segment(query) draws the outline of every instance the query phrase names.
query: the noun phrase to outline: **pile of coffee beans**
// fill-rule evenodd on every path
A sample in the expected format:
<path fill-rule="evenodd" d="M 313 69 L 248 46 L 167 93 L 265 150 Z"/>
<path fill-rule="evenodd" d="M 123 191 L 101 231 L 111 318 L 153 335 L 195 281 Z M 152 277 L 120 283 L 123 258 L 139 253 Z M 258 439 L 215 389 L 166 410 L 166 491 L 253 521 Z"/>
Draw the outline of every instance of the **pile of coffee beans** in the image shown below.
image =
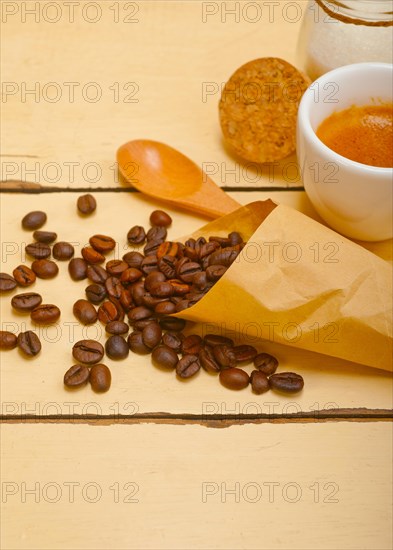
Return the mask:
<path fill-rule="evenodd" d="M 240 234 L 234 230 L 225 237 L 212 235 L 208 238 L 189 239 L 184 243 L 167 240 L 167 228 L 173 223 L 171 217 L 165 211 L 157 210 L 150 215 L 151 228 L 132 226 L 127 233 L 127 242 L 135 248 L 120 259 L 107 260 L 105 256 L 116 248 L 116 242 L 110 235 L 94 234 L 81 252 L 82 257 L 74 257 L 74 247 L 69 243 L 60 241 L 51 246 L 57 239 L 57 233 L 38 230 L 48 218 L 44 212 L 31 212 L 22 219 L 22 227 L 33 231 L 34 242 L 26 246 L 26 253 L 34 259 L 31 266 L 21 265 L 14 268 L 13 275 L 0 273 L 0 289 L 2 293 L 9 292 L 18 286 L 29 287 L 37 278 L 48 279 L 58 275 L 58 266 L 50 257 L 58 261 L 68 261 L 69 276 L 75 281 L 88 280 L 84 297 L 76 301 L 73 307 L 74 316 L 82 325 L 91 325 L 98 321 L 104 324 L 108 336 L 104 348 L 100 342 L 92 340 L 82 340 L 73 345 L 72 354 L 76 362 L 64 375 L 64 385 L 68 388 L 77 388 L 89 383 L 95 391 L 107 391 L 111 384 L 111 373 L 107 366 L 101 363 L 105 354 L 112 360 L 125 360 L 131 351 L 138 354 L 151 354 L 152 362 L 157 368 L 175 371 L 178 379 L 187 379 L 194 376 L 202 369 L 212 374 L 217 374 L 222 385 L 233 390 L 240 390 L 250 385 L 254 393 L 261 394 L 271 389 L 287 392 L 299 392 L 304 384 L 302 377 L 294 373 L 275 373 L 279 363 L 276 358 L 249 345 L 235 345 L 234 341 L 222 335 L 208 334 L 203 338 L 196 334 L 184 334 L 186 321 L 169 315 L 185 310 L 195 304 L 216 284 L 239 255 L 245 244 Z M 55 323 L 60 317 L 61 311 L 55 304 L 43 304 L 41 295 L 34 292 L 24 292 L 13 297 L 10 304 L 18 313 L 29 313 L 32 321 L 37 325 Z M 42 348 L 36 333 L 29 331 L 16 335 L 2 330 L 0 334 L 0 349 L 11 349 L 17 347 L 28 356 L 37 355 Z M 78 198 L 77 209 L 84 215 L 92 214 L 96 207 L 96 201 L 90 194 Z M 250 375 L 238 365 L 253 364 L 255 368 Z"/>

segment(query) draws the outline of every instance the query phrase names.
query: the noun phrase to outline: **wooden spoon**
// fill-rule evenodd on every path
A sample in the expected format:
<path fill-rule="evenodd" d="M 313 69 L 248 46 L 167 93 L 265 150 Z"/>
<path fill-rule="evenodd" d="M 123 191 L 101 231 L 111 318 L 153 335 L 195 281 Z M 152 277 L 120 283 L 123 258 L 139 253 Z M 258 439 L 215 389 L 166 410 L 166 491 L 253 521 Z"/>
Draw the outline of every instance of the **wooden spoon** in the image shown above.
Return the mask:
<path fill-rule="evenodd" d="M 122 145 L 117 152 L 117 159 L 120 172 L 125 179 L 141 192 L 176 206 L 215 218 L 233 211 L 241 206 L 237 202 L 218 187 L 193 161 L 175 149 L 163 143 L 150 140 L 135 140 Z"/>

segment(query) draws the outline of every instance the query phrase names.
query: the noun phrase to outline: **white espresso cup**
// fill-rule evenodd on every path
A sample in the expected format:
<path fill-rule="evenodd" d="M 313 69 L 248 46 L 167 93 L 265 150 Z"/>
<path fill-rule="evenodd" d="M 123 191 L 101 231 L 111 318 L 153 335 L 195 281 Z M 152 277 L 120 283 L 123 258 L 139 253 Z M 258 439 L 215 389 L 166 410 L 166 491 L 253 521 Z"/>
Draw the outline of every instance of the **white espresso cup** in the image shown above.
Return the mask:
<path fill-rule="evenodd" d="M 385 240 L 393 237 L 393 168 L 374 167 L 350 160 L 327 147 L 316 134 L 319 125 L 334 112 L 343 110 L 353 106 L 376 105 L 393 101 L 393 66 L 390 64 L 369 62 L 344 66 L 326 73 L 318 79 L 305 91 L 299 107 L 297 126 L 297 157 L 306 193 L 320 216 L 333 228 L 344 235 L 360 240 L 373 241 Z"/>

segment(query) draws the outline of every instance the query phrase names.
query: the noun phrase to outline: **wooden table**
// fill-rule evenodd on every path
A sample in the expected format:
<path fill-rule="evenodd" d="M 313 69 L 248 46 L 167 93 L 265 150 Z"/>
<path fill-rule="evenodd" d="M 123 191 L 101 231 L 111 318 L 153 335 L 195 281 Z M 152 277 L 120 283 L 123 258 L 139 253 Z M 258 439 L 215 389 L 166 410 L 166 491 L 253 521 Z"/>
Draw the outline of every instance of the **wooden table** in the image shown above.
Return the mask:
<path fill-rule="evenodd" d="M 281 366 L 304 375 L 306 383 L 303 393 L 290 399 L 274 393 L 255 396 L 248 390 L 232 393 L 204 372 L 185 384 L 151 366 L 149 358 L 133 355 L 124 362 L 107 361 L 113 373 L 113 386 L 107 394 L 96 395 L 87 387 L 77 392 L 65 392 L 61 379 L 71 360 L 70 345 L 86 333 L 73 319 L 72 303 L 83 295 L 84 283 L 71 283 L 63 263 L 58 277 L 34 287 L 62 308 L 62 323 L 42 333 L 43 351 L 37 360 L 25 361 L 15 350 L 1 354 L 2 440 L 2 485 L 1 546 L 5 549 L 212 549 L 390 549 L 392 545 L 392 377 L 387 373 L 270 343 L 262 347 L 278 355 Z M 48 213 L 48 227 L 80 248 L 94 232 L 110 233 L 123 247 L 127 230 L 134 224 L 148 225 L 148 213 L 158 205 L 118 183 L 114 152 L 124 141 L 145 137 L 167 142 L 191 157 L 241 204 L 270 197 L 318 218 L 303 191 L 294 156 L 273 167 L 245 165 L 233 158 L 222 143 L 216 108 L 222 85 L 239 65 L 254 58 L 272 55 L 296 63 L 295 50 L 305 1 L 295 2 L 153 2 L 2 2 L 2 182 L 1 209 L 2 271 L 9 271 L 23 260 L 23 248 L 28 236 L 20 227 L 20 218 L 31 209 L 42 209 Z M 169 237 L 178 238 L 205 224 L 205 219 L 169 209 L 175 220 Z M 83 220 L 76 214 L 75 200 L 86 188 L 93 191 L 99 205 L 94 216 Z M 2 329 L 30 327 L 28 319 L 12 313 L 8 298 L 1 298 Z M 368 249 L 391 261 L 391 243 L 368 245 Z M 102 330 L 90 326 L 86 336 L 105 338 Z"/>

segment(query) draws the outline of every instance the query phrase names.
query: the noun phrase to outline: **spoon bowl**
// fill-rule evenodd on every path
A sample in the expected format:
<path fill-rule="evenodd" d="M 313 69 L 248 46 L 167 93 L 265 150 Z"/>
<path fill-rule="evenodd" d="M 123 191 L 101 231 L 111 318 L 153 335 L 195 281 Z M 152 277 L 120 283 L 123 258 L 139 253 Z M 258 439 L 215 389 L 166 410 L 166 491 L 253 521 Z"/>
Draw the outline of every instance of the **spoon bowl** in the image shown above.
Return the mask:
<path fill-rule="evenodd" d="M 239 208 L 240 204 L 233 199 L 218 187 L 200 167 L 187 157 L 175 149 L 163 143 L 150 140 L 134 140 L 122 145 L 117 152 L 117 160 L 120 172 L 126 181 L 145 194 L 168 203 L 212 218 L 216 218 L 229 213 Z"/>

